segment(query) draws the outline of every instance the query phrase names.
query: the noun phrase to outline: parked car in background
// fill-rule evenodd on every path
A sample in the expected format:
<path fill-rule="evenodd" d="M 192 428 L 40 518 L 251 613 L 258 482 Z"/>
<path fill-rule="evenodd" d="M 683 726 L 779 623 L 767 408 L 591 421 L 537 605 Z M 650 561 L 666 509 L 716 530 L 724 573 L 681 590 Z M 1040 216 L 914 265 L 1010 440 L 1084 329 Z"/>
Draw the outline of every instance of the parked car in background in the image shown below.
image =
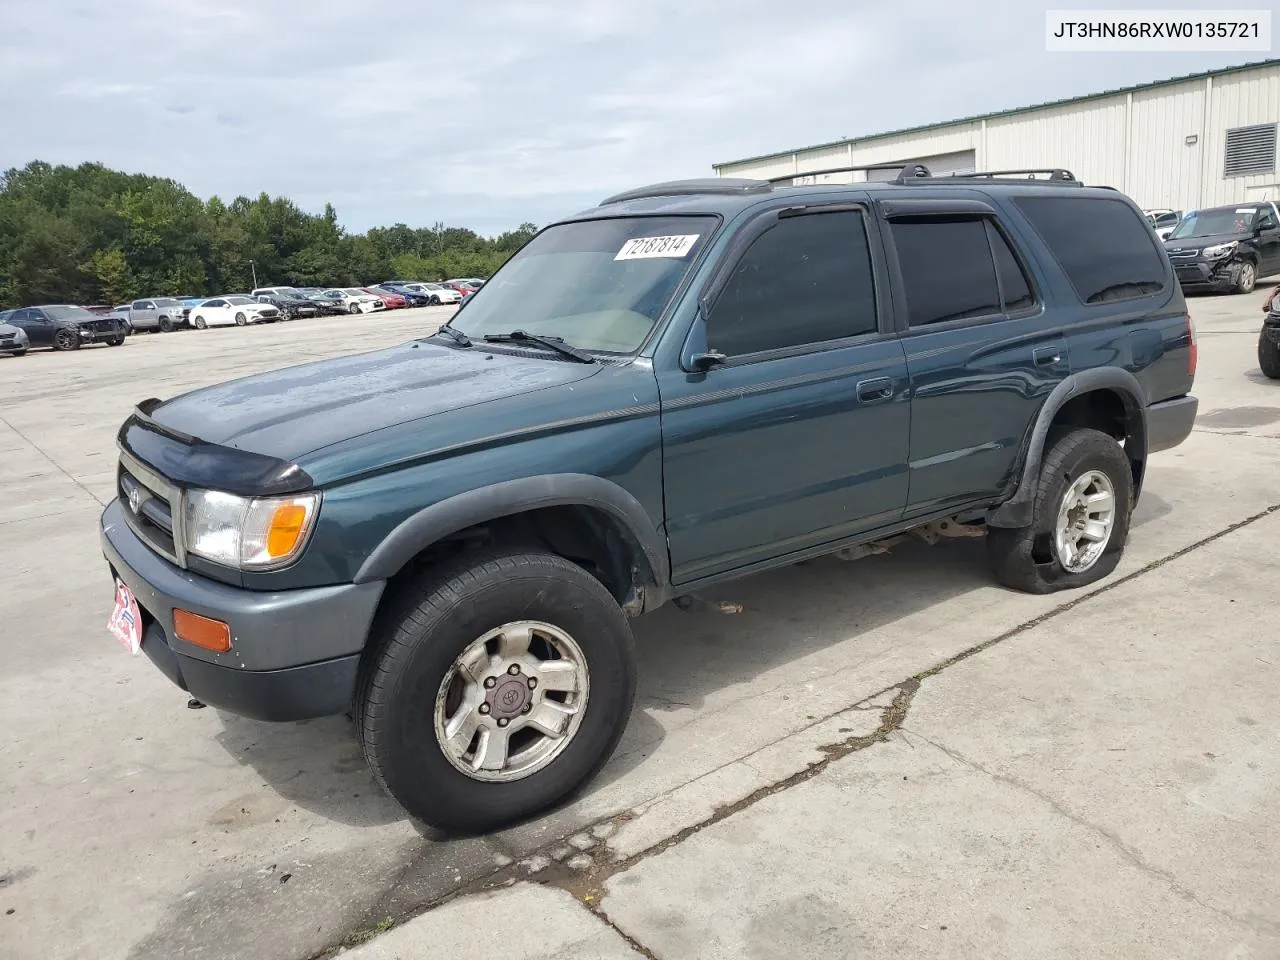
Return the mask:
<path fill-rule="evenodd" d="M 454 278 L 448 282 L 465 284 L 475 289 L 479 289 L 486 282 L 480 278 Z"/>
<path fill-rule="evenodd" d="M 454 281 L 446 281 L 439 285 L 446 289 L 454 291 L 460 295 L 460 299 L 464 300 L 475 293 L 476 288 Z"/>
<path fill-rule="evenodd" d="M 1183 217 L 1181 212 L 1167 208 L 1155 208 L 1144 211 L 1145 216 L 1157 234 L 1162 240 L 1167 238 Z"/>
<path fill-rule="evenodd" d="M 365 287 L 360 289 L 383 300 L 386 309 L 399 309 L 407 307 L 409 304 L 408 298 L 403 294 L 396 292 L 382 290 L 377 288 Z"/>
<path fill-rule="evenodd" d="M 30 345 L 28 336 L 24 329 L 6 322 L 5 317 L 9 312 L 0 315 L 0 354 L 21 356 L 26 353 Z"/>
<path fill-rule="evenodd" d="M 194 328 L 203 330 L 209 327 L 232 325 L 244 326 L 250 324 L 264 322 L 273 322 L 281 318 L 280 310 L 271 304 L 265 303 L 243 294 L 238 294 L 207 299 L 192 308 L 191 321 Z"/>
<path fill-rule="evenodd" d="M 317 302 L 291 287 L 272 287 L 270 288 L 259 288 L 252 291 L 250 295 L 259 302 L 271 304 L 280 310 L 282 319 L 289 320 L 301 317 L 312 317 L 320 315 L 321 307 Z"/>
<path fill-rule="evenodd" d="M 1165 246 L 1183 290 L 1203 290 L 1244 294 L 1252 291 L 1258 279 L 1280 272 L 1280 211 L 1272 201 L 1242 203 L 1187 212 L 1165 242 Z"/>
<path fill-rule="evenodd" d="M 432 305 L 451 304 L 459 303 L 463 295 L 457 291 L 442 284 L 433 282 L 422 282 L 409 285 L 410 287 L 425 294 Z"/>
<path fill-rule="evenodd" d="M 155 332 L 167 332 L 187 325 L 183 302 L 175 298 L 137 299 L 130 304 L 129 322 L 134 331 L 148 330 Z"/>
<path fill-rule="evenodd" d="M 429 305 L 431 301 L 429 296 L 405 286 L 398 287 L 385 284 L 381 284 L 368 288 L 375 292 L 385 291 L 405 298 L 407 307 L 421 307 Z"/>
<path fill-rule="evenodd" d="M 1271 291 L 1263 305 L 1264 321 L 1259 336 L 1257 347 L 1258 362 L 1262 373 L 1270 380 L 1280 379 L 1280 285 Z"/>
<path fill-rule="evenodd" d="M 5 322 L 25 331 L 31 348 L 46 347 L 61 351 L 78 350 L 82 345 L 97 343 L 119 346 L 125 342 L 126 330 L 123 322 L 118 318 L 96 315 L 77 305 L 43 305 L 15 309 Z"/>
<path fill-rule="evenodd" d="M 344 315 L 348 312 L 345 305 L 325 296 L 324 290 L 317 288 L 306 287 L 304 288 L 295 288 L 298 293 L 318 306 L 321 316 Z"/>
<path fill-rule="evenodd" d="M 345 312 L 352 314 L 367 313 L 386 310 L 386 306 L 381 298 L 358 288 L 333 288 L 323 291 L 322 296 L 334 304 L 342 307 Z"/>

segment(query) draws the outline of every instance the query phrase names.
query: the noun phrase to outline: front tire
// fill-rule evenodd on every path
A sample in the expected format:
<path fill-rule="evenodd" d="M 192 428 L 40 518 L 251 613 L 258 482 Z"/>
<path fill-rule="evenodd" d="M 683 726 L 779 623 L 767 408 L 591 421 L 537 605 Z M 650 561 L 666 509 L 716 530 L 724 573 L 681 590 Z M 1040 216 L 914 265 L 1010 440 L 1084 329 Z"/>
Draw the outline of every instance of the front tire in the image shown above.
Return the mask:
<path fill-rule="evenodd" d="M 433 306 L 437 306 L 441 305 L 441 298 L 437 295 L 433 295 L 430 299 L 429 304 Z"/>
<path fill-rule="evenodd" d="M 1257 347 L 1258 362 L 1262 373 L 1269 379 L 1280 379 L 1280 343 L 1269 337 L 1265 330 L 1260 332 Z"/>
<path fill-rule="evenodd" d="M 351 303 L 348 308 L 348 313 L 353 315 L 361 313 L 361 306 L 357 303 Z"/>
<path fill-rule="evenodd" d="M 117 347 L 123 345 L 125 341 L 125 335 L 119 335 L 109 339 L 107 342 L 110 347 Z"/>
<path fill-rule="evenodd" d="M 1257 277 L 1256 265 L 1246 259 L 1240 263 L 1234 288 L 1236 294 L 1248 294 L 1255 288 Z"/>
<path fill-rule="evenodd" d="M 205 319 L 201 316 L 194 317 L 193 323 L 196 330 L 203 330 L 207 329 L 207 324 Z"/>
<path fill-rule="evenodd" d="M 247 323 L 247 319 L 245 313 L 237 313 L 234 318 L 235 324 L 239 326 L 245 326 Z"/>
<path fill-rule="evenodd" d="M 59 351 L 71 351 L 78 350 L 81 345 L 80 339 L 76 332 L 72 330 L 63 329 L 56 332 L 53 345 L 54 350 Z"/>
<path fill-rule="evenodd" d="M 1086 586 L 1112 574 L 1122 556 L 1127 538 L 1133 505 L 1133 476 L 1129 461 L 1118 442 L 1101 431 L 1084 428 L 1052 436 L 1041 467 L 1030 526 L 1022 528 L 989 527 L 987 537 L 988 551 L 996 579 L 1003 585 L 1028 593 L 1044 594 Z"/>
<path fill-rule="evenodd" d="M 636 676 L 632 634 L 620 607 L 602 584 L 579 566 L 551 553 L 510 549 L 468 555 L 423 577 L 395 614 L 385 618 L 368 653 L 354 707 L 358 735 L 372 771 L 384 788 L 414 817 L 441 830 L 457 833 L 487 831 L 531 816 L 572 795 L 607 762 L 625 729 L 634 700 Z"/>
<path fill-rule="evenodd" d="M 173 329 L 172 323 L 168 317 L 161 317 L 158 326 L 160 332 L 165 333 L 171 332 Z"/>

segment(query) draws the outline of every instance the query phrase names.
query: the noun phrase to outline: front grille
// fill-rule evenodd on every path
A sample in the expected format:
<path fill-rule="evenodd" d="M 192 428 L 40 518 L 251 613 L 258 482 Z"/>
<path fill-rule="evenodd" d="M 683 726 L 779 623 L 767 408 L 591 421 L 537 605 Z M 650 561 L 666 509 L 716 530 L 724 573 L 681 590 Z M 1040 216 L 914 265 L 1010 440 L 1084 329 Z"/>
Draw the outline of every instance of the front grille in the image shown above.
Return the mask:
<path fill-rule="evenodd" d="M 272 308 L 267 308 L 260 311 L 261 316 L 266 317 L 275 317 L 279 315 L 279 310 Z"/>
<path fill-rule="evenodd" d="M 1169 252 L 1170 259 L 1186 259 L 1196 257 L 1199 253 L 1199 249 L 1187 249 L 1185 250 Z"/>
<path fill-rule="evenodd" d="M 181 544 L 180 520 L 181 514 L 181 490 L 170 485 L 163 479 L 126 454 L 122 454 L 118 470 L 118 491 L 126 521 L 134 532 L 156 552 L 180 566 L 185 566 L 185 553 Z"/>

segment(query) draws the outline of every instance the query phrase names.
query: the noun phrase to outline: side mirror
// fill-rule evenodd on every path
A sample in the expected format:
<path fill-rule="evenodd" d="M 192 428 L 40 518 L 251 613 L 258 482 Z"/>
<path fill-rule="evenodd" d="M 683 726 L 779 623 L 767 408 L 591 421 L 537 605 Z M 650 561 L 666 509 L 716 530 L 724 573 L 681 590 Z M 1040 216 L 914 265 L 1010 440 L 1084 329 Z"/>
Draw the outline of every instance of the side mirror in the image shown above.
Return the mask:
<path fill-rule="evenodd" d="M 706 372 L 714 367 L 724 364 L 727 360 L 726 356 L 718 351 L 711 350 L 703 352 L 697 353 L 690 358 L 690 362 L 694 369 L 700 372 Z"/>
<path fill-rule="evenodd" d="M 694 320 L 685 343 L 682 357 L 681 366 L 689 372 L 704 373 L 727 362 L 727 358 L 723 353 L 709 348 L 707 341 L 707 331 L 706 318 L 709 312 L 706 300 L 700 297 L 698 303 Z"/>

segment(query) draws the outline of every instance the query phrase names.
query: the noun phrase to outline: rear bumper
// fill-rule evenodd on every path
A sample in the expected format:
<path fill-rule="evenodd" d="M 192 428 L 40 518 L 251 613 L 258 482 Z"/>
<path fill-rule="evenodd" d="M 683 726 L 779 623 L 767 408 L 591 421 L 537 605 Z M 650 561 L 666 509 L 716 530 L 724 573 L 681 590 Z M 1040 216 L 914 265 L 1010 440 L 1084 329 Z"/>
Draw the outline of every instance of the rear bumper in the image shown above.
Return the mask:
<path fill-rule="evenodd" d="M 1153 453 L 1177 447 L 1189 436 L 1192 431 L 1198 410 L 1198 399 L 1192 395 L 1152 404 L 1146 409 L 1147 453 Z"/>
<path fill-rule="evenodd" d="M 205 703 L 255 719 L 275 721 L 299 720 L 345 712 L 351 705 L 360 657 L 385 583 L 352 584 L 273 592 L 254 591 L 218 582 L 176 567 L 150 550 L 126 524 L 119 501 L 112 501 L 101 516 L 101 546 L 112 573 L 127 585 L 137 600 L 144 619 L 143 651 L 171 681 Z M 232 647 L 223 654 L 182 641 L 172 630 L 175 607 L 221 620 L 231 627 Z"/>

